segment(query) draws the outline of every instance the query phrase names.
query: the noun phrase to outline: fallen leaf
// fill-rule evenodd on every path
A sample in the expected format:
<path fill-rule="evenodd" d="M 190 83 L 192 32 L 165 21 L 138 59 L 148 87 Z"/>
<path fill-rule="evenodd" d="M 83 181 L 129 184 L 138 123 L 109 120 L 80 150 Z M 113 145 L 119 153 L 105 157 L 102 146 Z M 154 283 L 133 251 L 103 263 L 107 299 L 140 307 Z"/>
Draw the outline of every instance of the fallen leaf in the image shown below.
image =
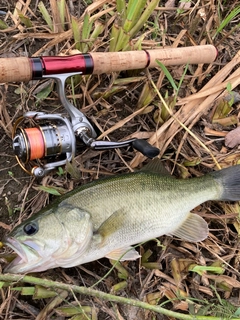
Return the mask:
<path fill-rule="evenodd" d="M 187 10 L 191 8 L 191 1 L 180 1 L 178 8 L 180 9 L 184 9 Z"/>
<path fill-rule="evenodd" d="M 170 8 L 168 7 L 172 8 L 175 7 L 175 0 L 168 0 L 165 4 L 165 8 Z"/>
<path fill-rule="evenodd" d="M 240 126 L 236 128 L 229 132 L 225 137 L 225 145 L 230 148 L 234 148 L 236 146 L 240 144 Z"/>

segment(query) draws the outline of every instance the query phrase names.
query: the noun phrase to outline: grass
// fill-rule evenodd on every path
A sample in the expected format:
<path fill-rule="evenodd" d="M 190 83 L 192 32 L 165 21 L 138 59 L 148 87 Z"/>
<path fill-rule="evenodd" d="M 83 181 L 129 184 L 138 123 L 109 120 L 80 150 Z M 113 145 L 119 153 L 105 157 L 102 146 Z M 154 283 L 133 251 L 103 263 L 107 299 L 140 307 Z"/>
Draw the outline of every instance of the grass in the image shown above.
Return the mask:
<path fill-rule="evenodd" d="M 240 11 L 240 6 L 238 5 L 229 12 L 222 20 L 215 33 L 213 37 L 214 38 L 221 32 L 223 31 L 225 27 L 229 24 L 239 15 Z M 238 28 L 240 26 L 239 22 L 237 25 Z"/>
<path fill-rule="evenodd" d="M 239 1 L 228 2 L 220 0 L 214 5 L 203 1 L 191 2 L 191 8 L 167 6 L 155 0 L 118 0 L 114 2 L 105 0 L 74 2 L 74 8 L 65 0 L 41 1 L 36 8 L 34 1 L 10 3 L 4 1 L 0 9 L 8 13 L 0 16 L 1 55 L 54 55 L 93 51 L 109 51 L 151 49 L 170 46 L 174 47 L 210 43 L 216 45 L 219 52 L 217 61 L 210 65 L 165 67 L 160 63 L 159 68 L 127 72 L 76 77 L 66 85 L 66 94 L 71 101 L 86 114 L 98 130 L 101 139 L 119 140 L 134 137 L 148 139 L 150 143 L 160 148 L 160 155 L 169 171 L 179 178 L 189 178 L 209 171 L 240 163 L 238 146 L 230 150 L 224 143 L 224 137 L 238 125 L 239 104 L 223 97 L 239 92 L 240 78 L 240 61 L 238 32 L 239 22 Z M 164 236 L 159 240 L 143 244 L 139 248 L 142 257 L 140 261 L 113 264 L 106 259 L 70 269 L 57 269 L 33 276 L 0 275 L 1 307 L 0 319 L 56 319 L 61 316 L 65 319 L 157 319 L 161 313 L 162 318 L 211 320 L 239 318 L 239 289 L 240 285 L 239 264 L 239 203 L 225 204 L 211 202 L 200 206 L 194 210 L 206 219 L 210 227 L 209 238 L 199 245 Z M 0 163 L 0 194 L 2 206 L 0 226 L 3 234 L 27 217 L 30 213 L 37 212 L 59 194 L 76 186 L 114 173 L 120 174 L 142 166 L 146 159 L 141 154 L 125 149 L 101 152 L 89 150 L 78 145 L 78 153 L 74 162 L 66 167 L 50 174 L 41 181 L 37 181 L 25 175 L 17 166 L 11 151 L 11 134 L 13 122 L 26 111 L 35 110 L 53 113 L 65 112 L 57 98 L 54 85 L 46 81 L 19 84 L 13 83 L 0 86 L 0 153 L 2 159 Z M 2 264 L 12 258 L 2 249 Z"/>

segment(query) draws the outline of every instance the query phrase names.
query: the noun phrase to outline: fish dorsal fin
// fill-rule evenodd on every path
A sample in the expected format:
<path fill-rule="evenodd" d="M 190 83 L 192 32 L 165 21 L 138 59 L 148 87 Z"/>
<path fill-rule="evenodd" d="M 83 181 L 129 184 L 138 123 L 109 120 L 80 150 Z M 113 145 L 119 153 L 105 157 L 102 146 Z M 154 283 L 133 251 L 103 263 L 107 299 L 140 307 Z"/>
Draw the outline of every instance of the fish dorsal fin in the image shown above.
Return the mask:
<path fill-rule="evenodd" d="M 112 260 L 117 260 L 121 261 L 130 260 L 135 260 L 139 258 L 140 258 L 140 256 L 138 252 L 132 247 L 124 247 L 119 249 L 117 249 L 112 251 L 105 256 L 106 257 Z"/>
<path fill-rule="evenodd" d="M 163 176 L 171 177 L 174 178 L 167 170 L 163 165 L 162 161 L 158 158 L 156 158 L 148 162 L 141 170 L 140 168 L 140 172 L 145 172 L 159 174 Z"/>
<path fill-rule="evenodd" d="M 171 233 L 171 235 L 173 235 L 190 242 L 197 242 L 202 241 L 207 238 L 208 234 L 208 227 L 207 222 L 200 216 L 196 214 L 190 213 L 189 214 L 187 218 L 184 222 L 178 229 Z"/>

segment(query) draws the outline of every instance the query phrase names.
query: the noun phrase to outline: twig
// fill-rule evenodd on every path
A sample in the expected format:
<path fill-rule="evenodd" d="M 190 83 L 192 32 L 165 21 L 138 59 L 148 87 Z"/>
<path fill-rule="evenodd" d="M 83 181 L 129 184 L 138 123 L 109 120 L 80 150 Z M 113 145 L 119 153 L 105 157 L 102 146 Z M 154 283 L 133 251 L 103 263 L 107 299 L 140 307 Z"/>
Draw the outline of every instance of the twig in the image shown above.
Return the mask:
<path fill-rule="evenodd" d="M 39 285 L 49 288 L 66 290 L 69 292 L 73 292 L 90 296 L 99 298 L 104 300 L 118 303 L 125 304 L 141 308 L 156 312 L 176 319 L 190 320 L 194 319 L 199 320 L 219 320 L 219 317 L 209 316 L 202 316 L 182 314 L 174 311 L 168 310 L 159 306 L 150 305 L 150 304 L 136 300 L 119 296 L 117 296 L 107 293 L 102 292 L 94 289 L 73 285 L 71 285 L 55 281 L 29 276 L 16 275 L 8 274 L 0 274 L 0 281 L 5 282 L 9 282 L 13 285 L 15 283 L 20 282 L 24 282 L 32 284 Z M 231 320 L 239 320 L 239 318 L 231 318 Z"/>

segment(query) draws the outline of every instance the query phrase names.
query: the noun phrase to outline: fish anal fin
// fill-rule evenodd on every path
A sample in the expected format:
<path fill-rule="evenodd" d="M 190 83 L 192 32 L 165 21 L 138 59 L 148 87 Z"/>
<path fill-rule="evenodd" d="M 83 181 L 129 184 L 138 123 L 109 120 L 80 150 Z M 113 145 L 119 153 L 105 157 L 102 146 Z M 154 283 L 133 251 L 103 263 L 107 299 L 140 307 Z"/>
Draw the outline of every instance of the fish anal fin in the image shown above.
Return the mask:
<path fill-rule="evenodd" d="M 140 258 L 140 256 L 138 252 L 132 247 L 124 247 L 112 251 L 108 253 L 105 257 L 106 257 L 112 260 L 117 260 L 121 261 L 130 260 L 135 260 L 139 258 Z"/>
<path fill-rule="evenodd" d="M 164 166 L 162 162 L 159 158 L 155 158 L 147 163 L 140 171 L 141 172 L 145 172 L 158 174 L 160 175 L 174 178 L 167 170 Z"/>
<path fill-rule="evenodd" d="M 208 230 L 208 225 L 206 221 L 200 216 L 196 214 L 190 213 L 189 214 L 187 218 L 184 222 L 178 229 L 171 233 L 171 235 L 173 235 L 190 242 L 198 242 L 202 241 L 207 238 L 209 229 Z"/>

